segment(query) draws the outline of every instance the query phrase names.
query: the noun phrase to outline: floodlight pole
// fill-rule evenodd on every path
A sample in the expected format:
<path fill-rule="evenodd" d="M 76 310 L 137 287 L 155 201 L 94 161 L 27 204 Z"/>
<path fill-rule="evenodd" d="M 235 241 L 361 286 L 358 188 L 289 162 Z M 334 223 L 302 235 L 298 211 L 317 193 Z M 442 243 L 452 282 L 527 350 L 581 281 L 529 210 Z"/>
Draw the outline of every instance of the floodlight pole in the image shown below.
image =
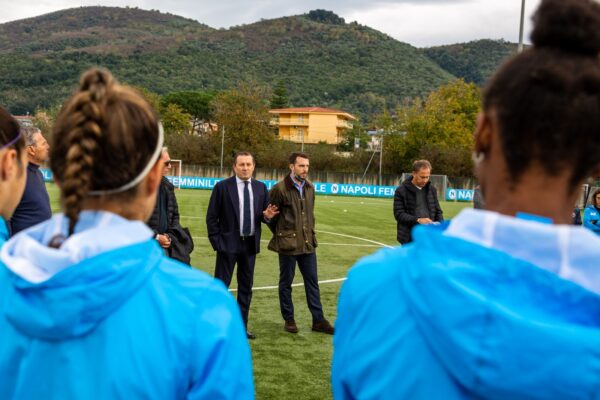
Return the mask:
<path fill-rule="evenodd" d="M 304 153 L 304 129 L 302 130 L 301 143 L 301 152 Z"/>
<path fill-rule="evenodd" d="M 380 149 L 380 153 L 379 172 L 379 186 L 382 186 L 382 166 L 383 150 L 384 136 L 384 132 L 381 133 Z"/>
<path fill-rule="evenodd" d="M 223 125 L 222 128 L 221 148 L 220 165 L 220 173 L 222 176 L 223 172 L 223 164 L 224 146 L 224 140 L 225 130 Z"/>
<path fill-rule="evenodd" d="M 519 38 L 518 51 L 519 53 L 523 51 L 523 38 L 524 22 L 525 4 L 525 0 L 522 0 L 521 10 L 520 21 Z"/>

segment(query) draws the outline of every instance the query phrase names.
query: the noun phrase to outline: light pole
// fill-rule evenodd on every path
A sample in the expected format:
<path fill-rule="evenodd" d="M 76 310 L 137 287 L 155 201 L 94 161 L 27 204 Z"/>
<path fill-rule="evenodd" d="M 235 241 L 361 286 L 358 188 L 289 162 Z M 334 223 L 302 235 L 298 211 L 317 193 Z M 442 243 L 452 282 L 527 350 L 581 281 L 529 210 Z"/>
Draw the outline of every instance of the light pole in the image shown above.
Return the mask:
<path fill-rule="evenodd" d="M 381 134 L 380 147 L 380 153 L 379 172 L 379 186 L 382 186 L 382 165 L 383 151 L 384 137 L 384 133 L 382 130 Z"/>
<path fill-rule="evenodd" d="M 222 176 L 223 172 L 223 164 L 224 146 L 224 140 L 225 130 L 223 125 L 222 128 L 221 148 L 220 163 L 220 173 Z"/>
<path fill-rule="evenodd" d="M 518 51 L 519 53 L 523 51 L 523 38 L 524 22 L 525 4 L 525 0 L 522 0 L 521 10 L 520 21 L 519 38 Z"/>

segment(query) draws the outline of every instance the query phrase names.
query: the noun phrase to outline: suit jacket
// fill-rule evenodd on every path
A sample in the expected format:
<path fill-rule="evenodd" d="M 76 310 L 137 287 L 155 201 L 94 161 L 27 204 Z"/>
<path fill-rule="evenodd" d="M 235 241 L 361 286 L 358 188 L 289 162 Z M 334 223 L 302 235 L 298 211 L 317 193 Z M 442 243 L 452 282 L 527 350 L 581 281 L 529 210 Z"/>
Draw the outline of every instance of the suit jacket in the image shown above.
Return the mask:
<path fill-rule="evenodd" d="M 227 253 L 239 253 L 242 249 L 242 243 L 240 237 L 240 221 L 239 198 L 235 175 L 217 183 L 213 189 L 207 211 L 206 220 L 208 235 L 212 247 L 216 251 Z M 261 224 L 264 220 L 262 212 L 266 209 L 269 203 L 269 198 L 267 188 L 265 184 L 252 178 L 251 185 L 253 196 L 255 253 L 260 253 Z"/>

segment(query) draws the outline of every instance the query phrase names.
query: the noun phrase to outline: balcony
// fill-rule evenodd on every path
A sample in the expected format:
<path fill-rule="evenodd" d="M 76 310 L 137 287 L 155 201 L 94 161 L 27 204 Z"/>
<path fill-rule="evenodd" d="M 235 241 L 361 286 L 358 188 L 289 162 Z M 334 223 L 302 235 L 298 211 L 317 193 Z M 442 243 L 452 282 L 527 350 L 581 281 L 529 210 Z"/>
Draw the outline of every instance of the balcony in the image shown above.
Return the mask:
<path fill-rule="evenodd" d="M 270 125 L 279 126 L 307 126 L 309 125 L 307 117 L 306 119 L 300 119 L 296 118 L 292 119 L 286 119 L 272 118 L 270 121 Z"/>
<path fill-rule="evenodd" d="M 351 129 L 353 128 L 353 124 L 347 121 L 343 120 L 338 120 L 337 122 L 337 126 L 338 128 Z"/>

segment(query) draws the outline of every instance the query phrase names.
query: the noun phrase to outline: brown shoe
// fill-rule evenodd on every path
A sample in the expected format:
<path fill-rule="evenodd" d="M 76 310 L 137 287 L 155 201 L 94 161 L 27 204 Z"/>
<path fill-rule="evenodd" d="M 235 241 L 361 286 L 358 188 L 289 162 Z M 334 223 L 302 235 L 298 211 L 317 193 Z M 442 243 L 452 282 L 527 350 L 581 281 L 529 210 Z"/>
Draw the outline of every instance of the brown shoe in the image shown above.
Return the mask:
<path fill-rule="evenodd" d="M 313 323 L 312 330 L 312 331 L 319 332 L 331 335 L 335 334 L 334 333 L 334 328 L 327 320 L 323 320 L 323 321 Z"/>
<path fill-rule="evenodd" d="M 290 333 L 298 333 L 298 329 L 296 324 L 294 320 L 286 320 L 284 324 L 284 330 Z"/>

